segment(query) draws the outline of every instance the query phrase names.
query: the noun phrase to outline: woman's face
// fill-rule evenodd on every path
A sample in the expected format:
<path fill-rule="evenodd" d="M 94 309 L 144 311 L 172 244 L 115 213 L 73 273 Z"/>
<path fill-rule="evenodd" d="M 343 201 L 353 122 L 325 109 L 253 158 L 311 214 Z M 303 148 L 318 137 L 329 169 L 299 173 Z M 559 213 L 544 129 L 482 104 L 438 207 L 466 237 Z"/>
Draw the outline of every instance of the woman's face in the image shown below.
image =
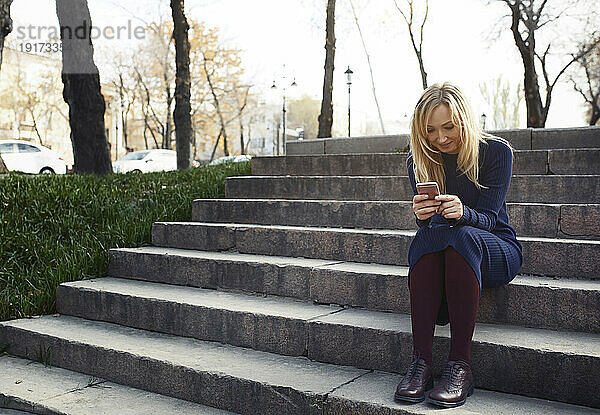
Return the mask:
<path fill-rule="evenodd" d="M 449 154 L 458 154 L 460 149 L 461 142 L 459 133 L 459 129 L 452 121 L 449 106 L 446 104 L 439 104 L 432 112 L 426 125 L 427 138 L 428 142 L 440 151 Z"/>

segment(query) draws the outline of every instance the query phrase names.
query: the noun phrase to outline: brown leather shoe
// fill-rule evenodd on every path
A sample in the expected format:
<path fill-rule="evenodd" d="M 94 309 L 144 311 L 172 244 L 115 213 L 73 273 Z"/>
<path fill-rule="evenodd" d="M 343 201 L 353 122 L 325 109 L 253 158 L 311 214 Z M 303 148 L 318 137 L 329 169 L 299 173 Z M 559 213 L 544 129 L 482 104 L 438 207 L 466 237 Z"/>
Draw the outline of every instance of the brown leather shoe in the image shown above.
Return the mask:
<path fill-rule="evenodd" d="M 398 385 L 394 396 L 395 400 L 414 403 L 422 402 L 425 398 L 425 392 L 433 388 L 433 378 L 431 369 L 424 359 L 420 359 L 418 356 L 414 356 L 411 364 L 407 372 Z"/>
<path fill-rule="evenodd" d="M 459 406 L 465 403 L 468 396 L 472 395 L 474 388 L 473 376 L 469 364 L 463 361 L 449 361 L 438 383 L 428 396 L 427 402 L 441 407 L 448 408 Z"/>

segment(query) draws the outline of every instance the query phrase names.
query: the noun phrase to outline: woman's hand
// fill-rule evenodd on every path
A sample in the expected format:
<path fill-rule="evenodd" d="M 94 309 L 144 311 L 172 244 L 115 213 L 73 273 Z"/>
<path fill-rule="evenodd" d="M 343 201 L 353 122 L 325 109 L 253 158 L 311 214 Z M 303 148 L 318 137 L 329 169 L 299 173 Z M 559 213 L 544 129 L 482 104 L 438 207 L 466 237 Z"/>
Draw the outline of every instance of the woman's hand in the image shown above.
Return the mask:
<path fill-rule="evenodd" d="M 433 199 L 429 199 L 427 194 L 418 194 L 413 197 L 413 211 L 419 220 L 425 220 L 436 214 L 437 209 L 438 209 L 442 202 Z"/>
<path fill-rule="evenodd" d="M 463 215 L 463 205 L 461 201 L 458 196 L 452 195 L 439 195 L 435 197 L 435 201 L 440 201 L 441 203 L 437 209 L 437 213 L 441 214 L 444 218 L 449 219 L 460 219 Z"/>

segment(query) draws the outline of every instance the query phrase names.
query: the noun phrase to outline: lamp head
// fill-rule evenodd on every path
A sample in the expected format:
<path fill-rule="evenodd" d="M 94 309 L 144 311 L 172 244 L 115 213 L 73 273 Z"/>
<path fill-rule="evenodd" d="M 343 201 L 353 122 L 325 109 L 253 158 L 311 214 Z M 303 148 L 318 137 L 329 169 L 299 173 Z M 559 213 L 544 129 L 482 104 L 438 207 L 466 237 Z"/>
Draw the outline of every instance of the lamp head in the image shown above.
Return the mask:
<path fill-rule="evenodd" d="M 345 73 L 347 77 L 347 84 L 350 85 L 352 84 L 352 78 L 353 72 L 348 65 L 347 71 L 346 69 Z"/>

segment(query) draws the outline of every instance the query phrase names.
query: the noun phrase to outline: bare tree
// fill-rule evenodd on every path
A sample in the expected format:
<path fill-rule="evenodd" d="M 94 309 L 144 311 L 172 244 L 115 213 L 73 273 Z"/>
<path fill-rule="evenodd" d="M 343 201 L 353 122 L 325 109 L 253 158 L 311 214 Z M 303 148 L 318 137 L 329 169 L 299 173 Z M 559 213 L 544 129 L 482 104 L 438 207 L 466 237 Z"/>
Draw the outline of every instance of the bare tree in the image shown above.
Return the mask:
<path fill-rule="evenodd" d="M 154 110 L 151 103 L 151 97 L 152 95 L 141 74 L 138 67 L 135 67 L 137 83 L 137 87 L 141 90 L 140 97 L 141 107 L 144 118 L 144 130 L 143 134 L 145 142 L 146 149 L 148 149 L 147 132 L 149 131 L 151 134 L 155 144 L 155 148 L 162 148 L 162 143 L 159 147 L 159 145 L 154 128 L 150 125 L 151 117 L 161 127 L 159 131 L 164 131 L 159 119 Z"/>
<path fill-rule="evenodd" d="M 21 127 L 28 124 L 29 120 L 36 134 L 41 145 L 45 145 L 45 137 L 42 137 L 38 123 L 46 103 L 42 102 L 43 94 L 47 92 L 50 96 L 48 89 L 42 87 L 47 77 L 51 76 L 51 72 L 47 72 L 34 82 L 27 82 L 26 77 L 26 72 L 27 68 L 24 68 L 19 55 L 15 53 L 16 57 L 11 62 L 11 71 L 7 79 L 10 86 L 2 91 L 3 104 L 11 108 L 14 118 L 14 122 L 18 127 L 20 133 Z M 11 48 L 5 44 L 6 50 Z"/>
<path fill-rule="evenodd" d="M 172 21 L 164 18 L 163 2 L 154 0 L 149 2 L 149 6 L 157 6 L 159 18 L 158 22 L 148 22 L 141 17 L 140 13 L 130 10 L 121 3 L 114 1 L 110 1 L 115 7 L 122 10 L 133 19 L 138 20 L 144 24 L 150 35 L 143 44 L 138 47 L 131 60 L 130 71 L 123 74 L 127 81 L 129 92 L 134 98 L 133 109 L 140 108 L 144 120 L 143 136 L 146 149 L 150 149 L 148 132 L 154 142 L 154 148 L 171 149 L 173 128 L 173 106 L 175 98 L 176 61 L 171 57 L 174 52 L 174 25 Z M 113 84 L 119 85 L 120 81 L 113 80 Z M 139 99 L 139 104 L 135 104 Z"/>
<path fill-rule="evenodd" d="M 427 88 L 427 74 L 424 67 L 422 52 L 424 28 L 428 17 L 429 7 L 429 0 L 425 0 L 425 7 L 424 16 L 420 26 L 418 47 L 413 30 L 415 15 L 414 4 L 414 0 L 406 0 L 408 8 L 408 14 L 398 5 L 397 0 L 393 1 L 397 9 L 404 19 L 407 26 L 410 39 L 415 53 L 418 60 L 419 68 L 421 74 L 423 90 Z"/>
<path fill-rule="evenodd" d="M 217 114 L 219 119 L 220 127 L 219 134 L 215 143 L 211 156 L 210 161 L 212 161 L 217 148 L 221 137 L 223 137 L 224 154 L 228 157 L 229 153 L 227 139 L 226 127 L 228 123 L 226 123 L 221 103 L 218 97 L 216 86 L 212 79 L 212 71 L 209 70 L 207 62 L 208 61 L 207 54 L 203 52 L 202 55 L 203 61 L 203 65 L 208 85 L 209 85 L 210 91 L 213 98 L 213 103 Z"/>
<path fill-rule="evenodd" d="M 600 119 L 600 46 L 597 46 L 592 53 L 585 56 L 578 62 L 584 74 L 584 79 L 580 81 L 571 77 L 571 81 L 575 90 L 582 96 L 588 106 L 589 125 L 596 125 Z M 585 42 L 579 48 L 587 49 L 589 42 Z"/>
<path fill-rule="evenodd" d="M 112 82 L 113 86 L 115 87 L 119 94 L 121 109 L 121 123 L 124 142 L 126 148 L 129 148 L 129 130 L 128 126 L 130 113 L 137 99 L 137 89 L 133 86 L 129 84 L 131 80 L 130 75 L 132 67 L 122 61 L 120 61 L 114 65 L 117 71 L 116 77 Z M 120 55 L 117 57 L 121 58 L 123 56 Z"/>
<path fill-rule="evenodd" d="M 124 98 L 123 102 L 126 106 L 122 112 L 129 115 L 129 107 L 134 118 L 139 113 L 139 136 L 135 124 L 130 126 L 131 131 L 126 133 L 129 144 L 137 141 L 138 137 L 144 139 L 140 146 L 162 148 L 170 142 L 167 136 L 167 123 L 173 123 L 174 113 L 167 111 L 176 101 L 176 60 L 171 57 L 178 55 L 172 37 L 174 26 L 171 19 L 161 19 L 157 22 L 149 23 L 150 36 L 136 51 L 130 59 L 112 51 L 105 55 L 107 70 L 113 72 L 112 83 Z M 237 134 L 237 122 L 232 129 L 231 123 L 239 118 L 240 110 L 248 85 L 241 82 L 243 71 L 239 50 L 226 47 L 219 38 L 218 31 L 187 17 L 189 27 L 188 38 L 190 45 L 190 110 L 191 126 L 190 139 L 193 144 L 194 157 L 208 158 L 211 152 L 204 153 L 208 145 L 220 145 L 222 138 Z M 227 142 L 227 150 L 231 152 L 231 142 Z M 242 116 L 248 110 L 247 106 L 241 110 Z M 166 113 L 171 115 L 170 119 L 165 116 Z M 218 136 L 223 127 L 224 131 Z M 171 58 L 165 59 L 168 54 Z"/>
<path fill-rule="evenodd" d="M 538 48 L 536 42 L 536 32 L 546 25 L 559 19 L 570 6 L 566 4 L 554 13 L 548 11 L 548 0 L 497 0 L 503 2 L 509 7 L 511 15 L 511 30 L 517 47 L 520 53 L 524 67 L 524 80 L 525 98 L 527 109 L 527 127 L 543 128 L 546 122 L 552 99 L 553 90 L 560 78 L 570 66 L 588 54 L 598 43 L 600 39 L 584 48 L 570 55 L 570 59 L 561 68 L 553 78 L 548 73 L 548 59 L 552 45 L 549 41 L 544 49 Z M 536 62 L 540 64 L 545 85 L 545 98 L 543 102 L 540 90 Z"/>
<path fill-rule="evenodd" d="M 87 0 L 57 0 L 56 7 L 61 31 L 63 65 L 62 76 L 64 87 L 63 96 L 69 107 L 69 119 L 74 157 L 74 170 L 78 173 L 90 173 L 103 174 L 112 172 L 112 168 L 104 121 L 105 101 L 100 91 L 100 83 L 99 72 L 93 60 L 93 48 L 91 36 L 92 23 L 88 7 Z M 82 26 L 85 30 L 79 30 Z"/>
<path fill-rule="evenodd" d="M 188 36 L 189 26 L 184 11 L 184 0 L 171 0 L 171 6 L 174 25 L 174 34 L 176 53 L 176 65 L 177 69 L 175 82 L 176 86 L 175 91 L 175 108 L 173 117 L 175 125 L 177 157 L 177 167 L 180 171 L 190 168 L 191 154 L 192 128 L 191 117 L 191 105 L 190 101 L 191 89 L 190 64 L 190 44 Z"/>
<path fill-rule="evenodd" d="M 4 44 L 5 37 L 12 31 L 12 20 L 10 16 L 10 7 L 13 0 L 0 0 L 0 69 L 2 64 L 2 59 Z M 3 160 L 0 155 L 0 173 L 6 172 L 8 171 Z"/>
<path fill-rule="evenodd" d="M 492 123 L 486 127 L 489 129 L 504 129 L 519 128 L 520 118 L 519 108 L 523 98 L 523 92 L 522 84 L 513 85 L 508 81 L 503 81 L 502 75 L 497 78 L 480 85 L 480 91 L 484 99 L 487 103 L 491 112 L 488 118 Z"/>
<path fill-rule="evenodd" d="M 172 56 L 174 25 L 169 21 L 163 21 L 162 15 L 158 23 L 154 22 L 148 25 L 150 36 L 144 44 L 140 45 L 134 59 L 134 63 L 138 84 L 141 88 L 141 92 L 145 97 L 145 119 L 147 129 L 155 139 L 158 134 L 160 137 L 159 148 L 167 149 L 171 148 L 173 128 L 173 106 L 175 98 L 175 84 L 176 72 L 175 61 Z"/>
<path fill-rule="evenodd" d="M 304 130 L 304 139 L 312 139 L 317 137 L 318 128 L 317 119 L 319 111 L 320 102 L 307 95 L 303 95 L 302 97 L 291 100 L 288 106 L 290 114 L 289 120 L 290 124 L 295 126 L 300 127 Z"/>
<path fill-rule="evenodd" d="M 366 57 L 369 68 L 372 87 L 372 91 L 375 102 L 377 109 L 381 130 L 382 134 L 386 134 L 384 125 L 379 104 L 376 93 L 375 84 L 371 62 L 370 58 L 362 32 L 357 14 L 352 0 L 349 0 L 355 22 L 356 26 L 358 30 Z"/>
<path fill-rule="evenodd" d="M 241 154 L 246 154 L 246 144 L 244 140 L 243 112 L 246 108 L 248 104 L 248 99 L 251 86 L 246 86 L 244 89 L 242 86 L 241 90 L 236 90 L 241 93 L 235 95 L 236 101 L 237 117 L 239 122 L 240 144 Z"/>
<path fill-rule="evenodd" d="M 319 117 L 319 125 L 318 138 L 331 137 L 331 130 L 333 122 L 333 104 L 332 100 L 333 82 L 335 47 L 335 0 L 327 0 L 327 6 L 326 31 L 326 40 L 325 47 L 326 51 L 324 80 L 323 87 L 323 98 L 321 104 L 321 109 Z"/>

